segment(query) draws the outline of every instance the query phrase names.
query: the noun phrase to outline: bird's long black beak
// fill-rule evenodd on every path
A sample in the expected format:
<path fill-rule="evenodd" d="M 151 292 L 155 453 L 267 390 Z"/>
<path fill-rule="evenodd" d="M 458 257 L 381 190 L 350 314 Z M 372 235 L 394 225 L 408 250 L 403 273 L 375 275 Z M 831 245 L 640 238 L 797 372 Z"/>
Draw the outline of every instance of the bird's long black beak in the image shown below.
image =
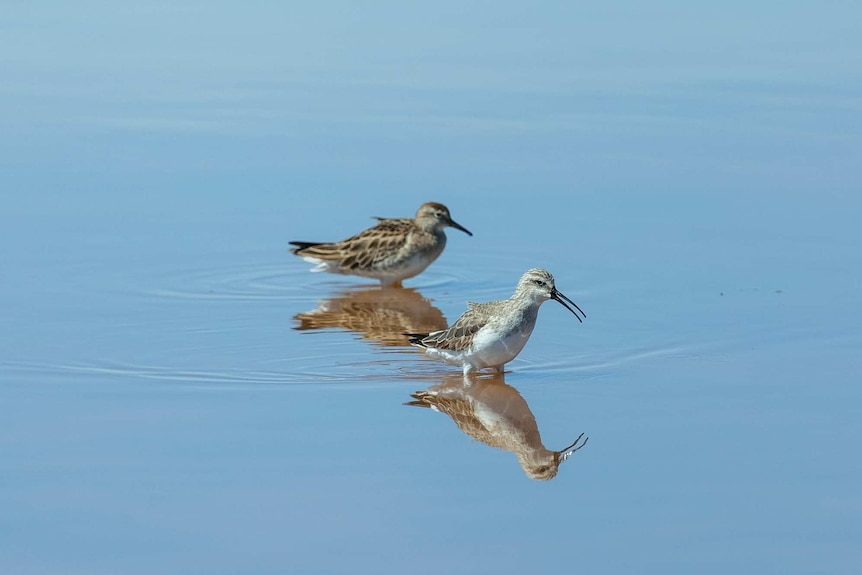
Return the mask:
<path fill-rule="evenodd" d="M 551 294 L 551 298 L 560 303 L 570 311 L 577 317 L 580 322 L 583 322 L 583 320 L 574 309 L 573 309 L 565 302 L 569 302 L 571 304 L 586 318 L 586 315 L 577 304 L 560 292 L 554 288 Z"/>
<path fill-rule="evenodd" d="M 447 224 L 448 222 L 448 225 L 461 231 L 465 233 L 470 236 L 474 235 L 468 230 L 450 218 L 449 218 Z"/>
<path fill-rule="evenodd" d="M 579 446 L 578 444 L 584 436 L 584 433 L 581 433 L 575 441 L 575 442 L 555 454 L 559 462 L 558 464 L 562 463 L 567 459 L 574 453 L 579 450 L 587 444 L 589 437 L 585 438 L 583 442 Z"/>

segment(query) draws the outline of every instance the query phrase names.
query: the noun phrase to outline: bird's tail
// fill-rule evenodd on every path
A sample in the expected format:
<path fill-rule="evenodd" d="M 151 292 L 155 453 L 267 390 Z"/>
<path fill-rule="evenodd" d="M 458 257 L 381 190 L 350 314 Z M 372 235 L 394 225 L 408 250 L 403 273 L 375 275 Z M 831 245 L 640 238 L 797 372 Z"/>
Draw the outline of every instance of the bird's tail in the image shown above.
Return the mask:
<path fill-rule="evenodd" d="M 296 247 L 292 248 L 291 252 L 297 255 L 303 255 L 299 253 L 308 248 L 317 246 L 322 245 L 322 242 L 310 242 L 294 241 L 290 241 L 289 244 Z"/>
<path fill-rule="evenodd" d="M 422 342 L 430 333 L 404 333 L 403 335 L 408 336 L 409 343 L 423 347 L 428 347 Z"/>
<path fill-rule="evenodd" d="M 437 408 L 437 394 L 427 391 L 418 391 L 410 395 L 414 401 L 405 402 L 404 405 L 420 407 L 429 408 L 439 411 Z"/>

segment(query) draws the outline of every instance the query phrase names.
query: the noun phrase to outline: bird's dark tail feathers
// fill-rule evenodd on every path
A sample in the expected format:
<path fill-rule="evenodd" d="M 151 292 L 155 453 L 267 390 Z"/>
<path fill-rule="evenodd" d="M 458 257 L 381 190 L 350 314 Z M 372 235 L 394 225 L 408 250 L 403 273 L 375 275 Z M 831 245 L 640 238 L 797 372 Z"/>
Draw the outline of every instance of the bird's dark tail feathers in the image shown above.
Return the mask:
<path fill-rule="evenodd" d="M 426 389 L 422 391 L 417 391 L 410 395 L 414 401 L 405 402 L 404 405 L 428 408 L 430 408 L 437 405 L 437 394 L 428 392 Z"/>
<path fill-rule="evenodd" d="M 427 347 L 421 341 L 430 334 L 426 333 L 404 333 L 403 335 L 407 336 L 409 340 L 409 343 L 417 345 L 423 347 Z"/>
<path fill-rule="evenodd" d="M 289 244 L 296 247 L 292 248 L 291 251 L 292 253 L 297 254 L 301 251 L 310 247 L 321 245 L 324 242 L 310 242 L 294 241 L 290 241 Z"/>

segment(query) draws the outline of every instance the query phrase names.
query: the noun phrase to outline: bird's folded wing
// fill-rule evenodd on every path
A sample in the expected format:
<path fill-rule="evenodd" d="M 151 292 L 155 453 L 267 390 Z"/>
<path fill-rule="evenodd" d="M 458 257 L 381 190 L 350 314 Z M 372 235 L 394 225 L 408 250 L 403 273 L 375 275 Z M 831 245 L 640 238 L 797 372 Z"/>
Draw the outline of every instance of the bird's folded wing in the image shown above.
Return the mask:
<path fill-rule="evenodd" d="M 428 347 L 452 351 L 463 351 L 468 349 L 472 343 L 473 337 L 487 322 L 480 319 L 473 309 L 466 312 L 448 329 L 432 333 L 422 340 L 422 344 Z"/>

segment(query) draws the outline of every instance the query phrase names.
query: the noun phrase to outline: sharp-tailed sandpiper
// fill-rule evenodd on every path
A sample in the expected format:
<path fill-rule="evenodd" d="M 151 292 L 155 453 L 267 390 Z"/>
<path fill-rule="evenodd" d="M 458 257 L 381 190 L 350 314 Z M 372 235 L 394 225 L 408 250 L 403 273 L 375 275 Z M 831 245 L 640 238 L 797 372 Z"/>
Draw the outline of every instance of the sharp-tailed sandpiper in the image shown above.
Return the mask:
<path fill-rule="evenodd" d="M 576 311 L 565 302 L 571 303 L 585 318 L 585 313 L 571 300 L 556 289 L 553 276 L 547 270 L 534 268 L 526 272 L 520 279 L 514 293 L 509 299 L 484 303 L 469 302 L 470 307 L 450 328 L 426 334 L 409 334 L 411 343 L 423 349 L 428 356 L 442 359 L 452 365 L 461 366 L 464 374 L 486 368 L 502 371 L 504 366 L 518 355 L 525 345 L 534 329 L 540 305 L 550 299 L 556 300 L 583 321 Z"/>
<path fill-rule="evenodd" d="M 454 227 L 472 236 L 471 232 L 453 220 L 447 207 L 438 203 L 431 202 L 423 204 L 418 210 L 414 218 L 392 219 L 378 217 L 376 225 L 342 241 L 330 243 L 320 243 L 293 241 L 293 253 L 316 265 L 312 270 L 359 276 L 378 279 L 382 285 L 400 287 L 403 280 L 418 275 L 441 254 L 446 244 L 445 227 Z"/>

